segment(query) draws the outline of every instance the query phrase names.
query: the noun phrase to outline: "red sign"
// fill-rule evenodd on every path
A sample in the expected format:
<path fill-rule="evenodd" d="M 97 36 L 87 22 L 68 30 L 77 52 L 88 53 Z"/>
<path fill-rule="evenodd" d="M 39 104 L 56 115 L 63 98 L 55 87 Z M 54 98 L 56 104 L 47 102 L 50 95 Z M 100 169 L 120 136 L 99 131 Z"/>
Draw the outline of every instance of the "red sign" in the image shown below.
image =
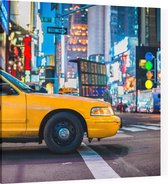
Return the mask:
<path fill-rule="evenodd" d="M 25 62 L 24 60 L 25 67 L 24 65 L 25 70 L 31 70 L 31 36 L 28 36 L 24 38 L 24 54 Z"/>
<path fill-rule="evenodd" d="M 122 64 L 122 73 L 126 73 L 127 69 L 126 65 L 127 61 L 127 56 L 128 55 L 124 54 L 120 57 L 123 61 Z"/>

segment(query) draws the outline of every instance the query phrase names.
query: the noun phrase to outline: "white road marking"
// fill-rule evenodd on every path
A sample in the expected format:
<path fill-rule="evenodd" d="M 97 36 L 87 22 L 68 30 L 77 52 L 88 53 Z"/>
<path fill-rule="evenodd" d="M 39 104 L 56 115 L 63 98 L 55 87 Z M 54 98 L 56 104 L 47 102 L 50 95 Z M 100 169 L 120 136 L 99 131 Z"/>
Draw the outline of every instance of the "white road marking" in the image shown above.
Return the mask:
<path fill-rule="evenodd" d="M 133 127 L 122 127 L 121 130 L 124 130 L 133 132 L 146 131 L 145 129 Z"/>
<path fill-rule="evenodd" d="M 100 155 L 99 155 L 93 150 L 89 147 L 83 143 L 82 143 L 80 148 L 78 150 L 79 153 L 83 159 L 85 163 L 93 175 L 95 179 L 101 179 L 116 178 L 120 178 L 120 176 L 106 163 Z"/>
<path fill-rule="evenodd" d="M 148 126 L 155 126 L 160 127 L 160 123 L 158 124 L 145 124 Z"/>
<path fill-rule="evenodd" d="M 152 130 L 160 130 L 160 127 L 151 126 L 141 125 L 131 125 L 135 127 L 142 128 Z"/>
<path fill-rule="evenodd" d="M 73 163 L 71 162 L 65 162 L 67 163 L 62 163 L 62 165 L 69 165 Z"/>
<path fill-rule="evenodd" d="M 150 126 L 159 126 L 160 128 L 160 122 L 157 122 L 157 124 L 152 123 L 148 122 L 146 122 L 145 125 Z M 144 122 L 135 122 L 138 124 L 143 124 L 144 126 Z"/>
<path fill-rule="evenodd" d="M 116 133 L 123 133 L 125 131 L 120 130 Z"/>

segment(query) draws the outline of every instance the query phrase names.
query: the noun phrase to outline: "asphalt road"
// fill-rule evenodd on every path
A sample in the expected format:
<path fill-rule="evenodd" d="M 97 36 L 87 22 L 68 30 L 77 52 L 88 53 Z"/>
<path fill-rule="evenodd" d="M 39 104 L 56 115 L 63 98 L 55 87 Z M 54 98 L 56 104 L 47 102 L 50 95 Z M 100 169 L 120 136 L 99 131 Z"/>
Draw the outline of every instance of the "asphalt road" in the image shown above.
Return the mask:
<path fill-rule="evenodd" d="M 2 143 L 2 183 L 38 182 L 47 181 L 55 181 L 78 180 L 95 179 L 118 178 L 154 176 L 159 176 L 161 171 L 160 166 L 160 114 L 127 114 L 123 113 L 118 115 L 122 118 L 123 123 L 123 127 L 114 137 L 103 139 L 99 142 L 95 138 L 90 144 L 85 137 L 83 143 L 77 151 L 73 153 L 64 155 L 54 154 L 49 151 L 44 142 L 41 146 L 36 143 L 28 143 L 24 144 L 18 143 L 17 144 L 7 143 Z"/>

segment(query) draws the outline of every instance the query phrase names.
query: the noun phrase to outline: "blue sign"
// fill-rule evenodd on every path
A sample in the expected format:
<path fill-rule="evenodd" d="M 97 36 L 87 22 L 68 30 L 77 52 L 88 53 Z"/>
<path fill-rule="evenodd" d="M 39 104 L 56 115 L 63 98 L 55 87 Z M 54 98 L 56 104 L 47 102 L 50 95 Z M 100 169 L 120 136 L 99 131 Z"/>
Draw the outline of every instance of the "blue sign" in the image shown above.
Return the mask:
<path fill-rule="evenodd" d="M 99 86 L 91 86 L 85 85 L 87 86 L 82 86 L 82 91 L 81 96 L 87 97 L 98 98 L 103 98 L 103 95 L 106 88 L 106 86 L 101 86 L 103 87 Z"/>
<path fill-rule="evenodd" d="M 45 56 L 38 56 L 37 59 L 37 67 L 46 67 L 49 63 L 49 57 Z"/>
<path fill-rule="evenodd" d="M 60 34 L 64 35 L 67 34 L 67 28 L 59 27 L 47 27 L 47 33 L 56 34 Z"/>
<path fill-rule="evenodd" d="M 147 52 L 145 55 L 145 59 L 148 61 L 152 61 L 154 57 L 152 53 L 151 52 Z"/>
<path fill-rule="evenodd" d="M 3 0 L 1 0 L 0 5 L 0 22 L 3 28 L 7 35 L 8 33 L 9 35 L 9 25 L 8 27 L 9 23 L 9 1 Z"/>

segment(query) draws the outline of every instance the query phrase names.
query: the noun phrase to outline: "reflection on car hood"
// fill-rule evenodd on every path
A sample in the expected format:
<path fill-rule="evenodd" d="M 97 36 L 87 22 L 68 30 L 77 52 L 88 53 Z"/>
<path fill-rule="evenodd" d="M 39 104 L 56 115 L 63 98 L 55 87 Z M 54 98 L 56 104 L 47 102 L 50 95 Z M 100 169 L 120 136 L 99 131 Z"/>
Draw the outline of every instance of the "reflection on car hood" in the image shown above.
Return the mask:
<path fill-rule="evenodd" d="M 100 104 L 104 105 L 102 104 L 107 104 L 107 102 L 102 101 L 104 100 L 99 99 L 89 98 L 78 96 L 66 95 L 54 94 L 38 93 L 29 93 L 29 95 L 36 96 L 38 97 L 36 98 L 44 98 L 53 99 L 54 97 L 55 101 L 57 98 L 57 100 L 61 100 L 70 101 L 68 100 L 73 101 L 78 101 L 85 102 L 96 103 Z"/>

